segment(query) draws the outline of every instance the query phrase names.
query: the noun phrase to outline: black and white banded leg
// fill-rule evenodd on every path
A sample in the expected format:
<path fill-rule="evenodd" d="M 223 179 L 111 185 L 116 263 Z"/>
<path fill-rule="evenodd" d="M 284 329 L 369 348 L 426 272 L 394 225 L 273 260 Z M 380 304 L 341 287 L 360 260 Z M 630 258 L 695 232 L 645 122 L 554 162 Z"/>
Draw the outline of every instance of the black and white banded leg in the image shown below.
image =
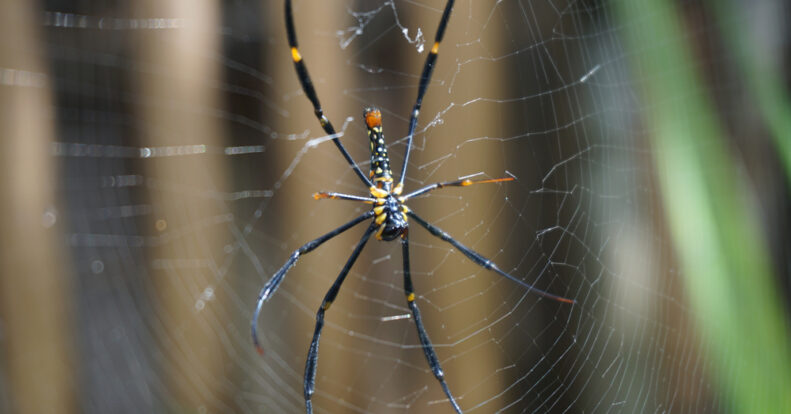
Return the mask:
<path fill-rule="evenodd" d="M 335 299 L 350 269 L 357 259 L 364 246 L 379 226 L 372 222 L 358 243 L 338 276 L 326 294 L 316 314 L 316 323 L 313 336 L 307 358 L 305 370 L 303 388 L 307 414 L 313 414 L 312 401 L 311 399 L 315 391 L 315 382 L 316 378 L 319 346 L 319 342 L 324 323 L 324 315 Z"/>
<path fill-rule="evenodd" d="M 288 41 L 295 69 L 304 92 L 313 105 L 315 115 L 326 133 L 331 136 L 334 143 L 348 163 L 353 169 L 356 174 L 367 187 L 372 187 L 373 185 L 368 177 L 364 174 L 337 137 L 335 130 L 328 118 L 324 115 L 323 110 L 304 61 L 298 49 L 298 45 L 293 17 L 291 0 L 285 0 L 285 17 Z"/>
<path fill-rule="evenodd" d="M 487 258 L 467 247 L 439 228 L 429 223 L 412 212 L 408 210 L 407 214 L 422 226 L 428 230 L 431 234 L 451 244 L 459 250 L 472 261 L 485 269 L 492 270 L 501 276 L 506 278 L 522 286 L 530 291 L 551 299 L 561 302 L 574 304 L 577 301 L 549 293 L 519 279 L 501 270 L 497 265 Z"/>
<path fill-rule="evenodd" d="M 264 286 L 259 293 L 251 324 L 252 339 L 256 348 L 259 353 L 263 354 L 263 350 L 260 344 L 257 333 L 257 322 L 263 305 L 275 292 L 282 282 L 287 272 L 293 267 L 300 256 L 308 253 L 315 249 L 325 242 L 344 232 L 350 228 L 374 216 L 374 211 L 369 211 L 337 228 L 305 244 L 293 252 L 288 260 Z"/>
<path fill-rule="evenodd" d="M 403 187 L 403 183 L 405 178 L 414 134 L 417 126 L 417 122 L 423 99 L 428 87 L 438 55 L 440 43 L 442 42 L 449 18 L 454 4 L 454 0 L 448 0 L 445 6 L 435 37 L 435 41 L 426 59 L 421 75 L 417 97 L 410 116 L 407 145 L 399 181 L 396 187 L 398 189 Z"/>
<path fill-rule="evenodd" d="M 424 354 L 431 369 L 435 377 L 440 383 L 443 390 L 457 414 L 462 414 L 460 407 L 453 396 L 445 380 L 445 377 L 438 358 L 422 322 L 420 311 L 415 301 L 416 298 L 410 272 L 408 233 L 404 233 L 401 240 L 403 257 L 404 287 L 407 303 L 412 313 Z"/>

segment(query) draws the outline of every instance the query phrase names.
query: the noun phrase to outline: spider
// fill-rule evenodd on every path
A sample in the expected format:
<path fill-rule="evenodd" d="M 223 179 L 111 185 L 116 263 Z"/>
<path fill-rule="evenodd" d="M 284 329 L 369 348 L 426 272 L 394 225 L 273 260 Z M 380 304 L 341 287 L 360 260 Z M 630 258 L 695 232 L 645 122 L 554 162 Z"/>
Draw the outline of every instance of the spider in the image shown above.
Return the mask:
<path fill-rule="evenodd" d="M 408 227 L 410 218 L 435 236 L 452 245 L 475 263 L 504 277 L 539 295 L 561 302 L 572 304 L 576 301 L 543 291 L 505 272 L 490 260 L 462 244 L 447 233 L 414 213 L 404 204 L 407 200 L 444 187 L 465 186 L 477 184 L 513 181 L 512 177 L 481 180 L 462 179 L 455 181 L 433 183 L 402 196 L 404 184 L 413 138 L 422 101 L 430 81 L 440 46 L 455 0 L 447 0 L 436 34 L 435 40 L 423 67 L 416 100 L 409 121 L 407 144 L 400 176 L 395 186 L 382 129 L 381 111 L 374 107 L 365 108 L 363 114 L 370 143 L 371 162 L 370 173 L 366 176 L 352 158 L 340 141 L 333 126 L 325 115 L 298 47 L 292 11 L 291 0 L 285 0 L 285 19 L 288 41 L 296 73 L 305 94 L 313 105 L 315 114 L 324 130 L 328 134 L 350 166 L 369 191 L 368 197 L 330 192 L 314 193 L 314 199 L 342 199 L 372 204 L 372 209 L 347 223 L 305 244 L 294 251 L 286 262 L 263 287 L 259 294 L 251 325 L 253 341 L 259 353 L 263 353 L 257 334 L 257 321 L 263 305 L 275 292 L 282 282 L 286 274 L 295 264 L 299 257 L 312 251 L 327 241 L 368 219 L 373 219 L 325 296 L 317 312 L 314 332 L 307 357 L 303 383 L 306 412 L 311 414 L 313 410 L 311 399 L 315 391 L 319 343 L 326 312 L 335 299 L 348 273 L 371 236 L 375 234 L 377 240 L 390 241 L 400 238 L 403 258 L 404 291 L 427 362 L 456 413 L 461 414 L 462 410 L 448 387 L 439 360 L 423 325 L 417 304 L 410 272 Z"/>

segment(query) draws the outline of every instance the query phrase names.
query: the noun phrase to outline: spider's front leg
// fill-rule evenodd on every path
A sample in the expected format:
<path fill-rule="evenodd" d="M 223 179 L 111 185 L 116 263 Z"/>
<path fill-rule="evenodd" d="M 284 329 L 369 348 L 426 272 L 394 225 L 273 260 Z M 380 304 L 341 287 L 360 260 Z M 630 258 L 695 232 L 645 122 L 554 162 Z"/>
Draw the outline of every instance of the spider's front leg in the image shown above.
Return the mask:
<path fill-rule="evenodd" d="M 317 365 L 319 342 L 324 322 L 324 315 L 335 299 L 348 273 L 358 257 L 367 242 L 379 225 L 372 223 L 356 246 L 337 278 L 326 294 L 316 315 L 316 323 L 313 336 L 307 358 L 303 383 L 307 414 L 312 414 L 313 411 L 311 398 L 315 391 L 315 382 L 317 370 Z"/>
<path fill-rule="evenodd" d="M 445 393 L 457 414 L 462 414 L 460 407 L 453 396 L 445 380 L 443 371 L 438 358 L 435 352 L 431 342 L 423 325 L 420 312 L 415 300 L 415 294 L 411 277 L 408 244 L 408 233 L 403 233 L 402 238 L 403 266 L 404 276 L 404 285 L 405 293 L 408 305 L 412 313 L 424 353 L 428 363 L 434 375 L 441 385 Z"/>
<path fill-rule="evenodd" d="M 315 249 L 325 242 L 331 239 L 363 221 L 370 218 L 374 215 L 374 211 L 368 211 L 362 215 L 314 240 L 310 241 L 299 248 L 292 253 L 289 259 L 278 271 L 264 286 L 259 293 L 256 306 L 251 323 L 251 333 L 254 344 L 259 354 L 263 354 L 263 349 L 260 344 L 257 333 L 257 322 L 263 305 L 275 292 L 282 282 L 287 272 L 293 267 L 300 256 L 306 254 Z"/>

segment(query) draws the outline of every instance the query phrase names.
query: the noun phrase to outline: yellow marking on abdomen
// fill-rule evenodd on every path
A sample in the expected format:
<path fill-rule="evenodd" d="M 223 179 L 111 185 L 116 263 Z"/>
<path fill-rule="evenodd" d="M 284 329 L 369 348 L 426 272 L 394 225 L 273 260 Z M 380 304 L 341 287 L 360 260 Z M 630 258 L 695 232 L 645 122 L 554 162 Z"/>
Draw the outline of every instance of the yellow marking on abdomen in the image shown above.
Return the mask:
<path fill-rule="evenodd" d="M 388 193 L 388 192 L 382 189 L 373 186 L 369 188 L 369 190 L 371 194 L 374 198 L 383 198 L 387 197 Z"/>
<path fill-rule="evenodd" d="M 294 62 L 298 62 L 302 60 L 301 54 L 299 52 L 297 48 L 298 47 L 292 47 L 291 50 L 292 58 Z"/>

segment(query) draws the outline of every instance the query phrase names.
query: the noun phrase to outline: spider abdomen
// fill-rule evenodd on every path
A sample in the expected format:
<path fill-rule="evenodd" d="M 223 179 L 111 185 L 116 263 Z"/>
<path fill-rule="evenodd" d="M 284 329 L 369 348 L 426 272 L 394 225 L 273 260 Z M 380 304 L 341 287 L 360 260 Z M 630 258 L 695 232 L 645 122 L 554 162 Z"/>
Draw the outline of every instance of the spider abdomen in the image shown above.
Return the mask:
<path fill-rule="evenodd" d="M 363 115 L 366 123 L 368 137 L 370 142 L 371 164 L 370 177 L 376 187 L 389 192 L 393 182 L 392 173 L 389 162 L 389 158 L 383 135 L 381 117 L 381 111 L 377 108 L 369 107 L 364 109 Z"/>

